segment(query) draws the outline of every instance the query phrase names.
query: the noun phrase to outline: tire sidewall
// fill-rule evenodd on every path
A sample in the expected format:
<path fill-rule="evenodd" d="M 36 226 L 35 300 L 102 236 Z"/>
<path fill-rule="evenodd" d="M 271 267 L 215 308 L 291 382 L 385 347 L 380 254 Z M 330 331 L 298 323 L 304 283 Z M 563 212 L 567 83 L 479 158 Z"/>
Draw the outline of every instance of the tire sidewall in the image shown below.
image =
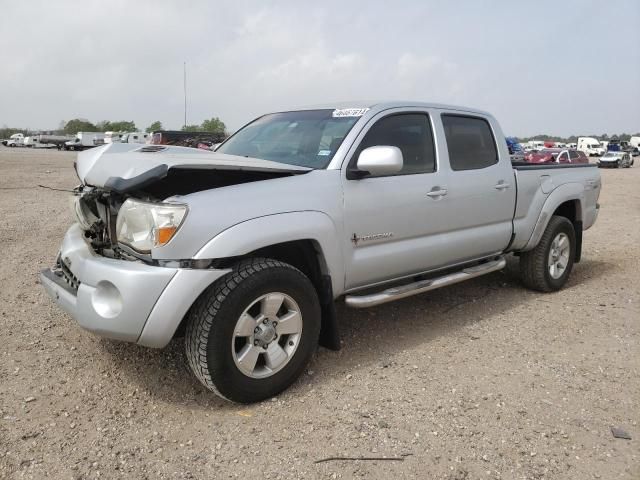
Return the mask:
<path fill-rule="evenodd" d="M 222 395 L 232 400 L 244 403 L 262 400 L 276 395 L 293 383 L 303 371 L 311 356 L 317 347 L 320 328 L 320 308 L 317 296 L 311 282 L 300 272 L 291 268 L 278 266 L 258 271 L 245 279 L 225 297 L 215 315 L 207 341 L 207 361 L 209 373 L 214 384 Z M 236 323 L 247 307 L 262 295 L 275 292 L 284 293 L 294 299 L 300 308 L 303 322 L 303 327 L 300 342 L 293 356 L 281 370 L 272 376 L 260 379 L 251 378 L 242 373 L 234 362 L 232 348 L 232 340 Z"/>
<path fill-rule="evenodd" d="M 562 288 L 566 282 L 572 270 L 574 262 L 576 247 L 576 241 L 574 228 L 571 222 L 567 219 L 563 217 L 557 217 L 561 219 L 555 227 L 547 240 L 544 251 L 544 270 L 545 280 L 552 290 L 558 290 Z M 557 279 L 552 277 L 549 271 L 548 264 L 548 258 L 553 241 L 559 233 L 564 233 L 568 236 L 570 243 L 569 261 L 565 270 L 561 276 Z"/>

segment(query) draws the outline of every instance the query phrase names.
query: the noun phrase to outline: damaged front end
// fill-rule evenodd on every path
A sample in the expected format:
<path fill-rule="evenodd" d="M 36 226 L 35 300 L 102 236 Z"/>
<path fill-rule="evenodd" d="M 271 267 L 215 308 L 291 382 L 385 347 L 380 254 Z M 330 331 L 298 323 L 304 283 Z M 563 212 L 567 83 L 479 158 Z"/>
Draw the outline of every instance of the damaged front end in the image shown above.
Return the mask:
<path fill-rule="evenodd" d="M 202 191 L 308 173 L 312 169 L 251 158 L 234 156 L 179 147 L 155 146 L 129 146 L 125 144 L 112 144 L 79 154 L 75 169 L 82 184 L 74 190 L 73 210 L 85 237 L 96 254 L 110 258 L 141 261 L 151 264 L 155 264 L 151 257 L 152 248 L 165 245 L 177 231 L 188 211 L 186 204 L 180 202 L 180 197 Z M 145 232 L 144 226 L 151 228 Z"/>
<path fill-rule="evenodd" d="M 118 244 L 116 229 L 117 215 L 126 198 L 124 195 L 102 188 L 80 185 L 74 189 L 73 210 L 77 221 L 95 253 L 105 257 L 130 260 L 144 259 L 142 255 L 137 255 Z"/>

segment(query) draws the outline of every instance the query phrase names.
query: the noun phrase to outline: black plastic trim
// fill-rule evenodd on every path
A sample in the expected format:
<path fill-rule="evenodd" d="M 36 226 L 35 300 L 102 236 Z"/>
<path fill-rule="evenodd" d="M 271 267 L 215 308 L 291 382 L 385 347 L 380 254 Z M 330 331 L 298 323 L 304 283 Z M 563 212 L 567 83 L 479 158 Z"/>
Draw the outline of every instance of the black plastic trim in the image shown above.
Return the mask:
<path fill-rule="evenodd" d="M 512 163 L 513 169 L 518 170 L 536 170 L 547 169 L 570 168 L 582 168 L 591 167 L 596 168 L 599 166 L 596 164 L 539 164 L 517 163 Z"/>
<path fill-rule="evenodd" d="M 124 179 L 120 177 L 110 177 L 105 183 L 104 188 L 120 193 L 126 193 L 141 189 L 167 176 L 169 168 L 166 164 L 161 164 L 135 177 Z"/>

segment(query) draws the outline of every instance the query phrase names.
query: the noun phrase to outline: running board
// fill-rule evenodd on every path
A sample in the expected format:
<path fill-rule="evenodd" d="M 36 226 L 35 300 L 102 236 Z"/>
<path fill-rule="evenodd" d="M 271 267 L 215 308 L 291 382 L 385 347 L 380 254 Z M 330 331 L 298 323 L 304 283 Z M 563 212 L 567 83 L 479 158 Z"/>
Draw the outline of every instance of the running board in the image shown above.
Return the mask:
<path fill-rule="evenodd" d="M 506 261 L 503 256 L 498 259 L 467 268 L 460 271 L 431 279 L 419 281 L 401 286 L 389 288 L 380 292 L 367 295 L 346 295 L 345 302 L 347 306 L 355 308 L 364 308 L 378 305 L 454 284 L 502 269 L 506 266 Z"/>

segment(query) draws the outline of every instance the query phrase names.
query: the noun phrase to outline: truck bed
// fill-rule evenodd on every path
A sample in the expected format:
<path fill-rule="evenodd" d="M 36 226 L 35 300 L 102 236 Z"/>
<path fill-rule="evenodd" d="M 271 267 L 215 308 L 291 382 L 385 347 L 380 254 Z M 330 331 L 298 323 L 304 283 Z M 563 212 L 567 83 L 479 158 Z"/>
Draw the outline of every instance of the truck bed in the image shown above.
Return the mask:
<path fill-rule="evenodd" d="M 517 186 L 517 192 L 513 223 L 514 237 L 510 247 L 511 251 L 527 250 L 536 227 L 555 211 L 558 206 L 567 201 L 576 203 L 577 214 L 582 220 L 582 228 L 586 230 L 593 224 L 597 215 L 597 202 L 600 186 L 600 174 L 596 164 L 513 164 L 513 171 Z"/>

